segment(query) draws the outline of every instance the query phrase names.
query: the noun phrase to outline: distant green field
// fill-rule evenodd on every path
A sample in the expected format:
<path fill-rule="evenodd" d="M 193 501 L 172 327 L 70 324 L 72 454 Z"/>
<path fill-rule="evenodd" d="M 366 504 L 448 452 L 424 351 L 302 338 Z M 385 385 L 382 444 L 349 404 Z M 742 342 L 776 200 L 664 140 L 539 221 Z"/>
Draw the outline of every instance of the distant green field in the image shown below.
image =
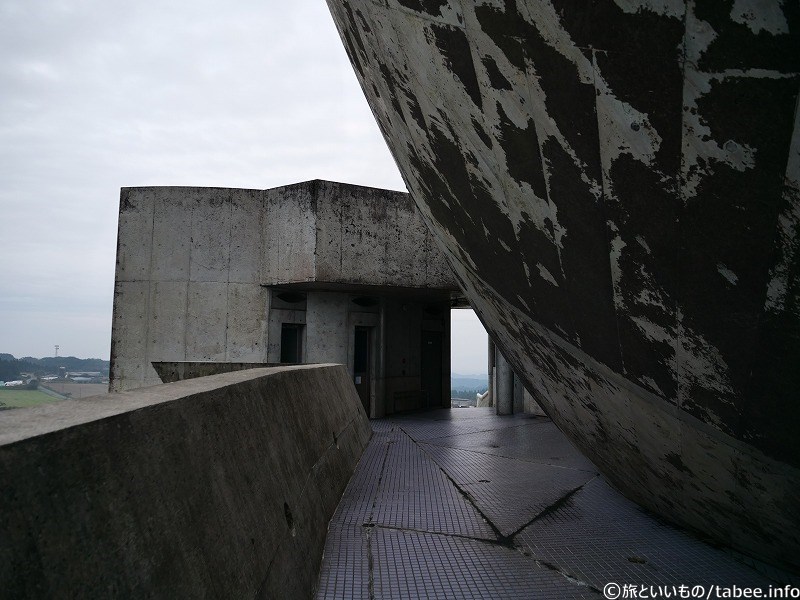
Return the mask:
<path fill-rule="evenodd" d="M 34 406 L 59 401 L 58 399 L 36 390 L 30 390 L 8 389 L 0 388 L 0 409 L 9 408 L 18 408 Z"/>

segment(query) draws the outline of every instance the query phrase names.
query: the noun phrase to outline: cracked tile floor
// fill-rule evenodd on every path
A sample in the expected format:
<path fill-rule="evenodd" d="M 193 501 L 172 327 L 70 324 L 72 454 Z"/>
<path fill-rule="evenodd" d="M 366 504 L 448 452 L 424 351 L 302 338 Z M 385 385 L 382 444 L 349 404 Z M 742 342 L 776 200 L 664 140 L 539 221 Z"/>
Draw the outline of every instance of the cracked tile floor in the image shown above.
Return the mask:
<path fill-rule="evenodd" d="M 472 408 L 435 411 L 372 421 L 374 434 L 344 494 L 329 527 L 316 598 L 602 598 L 605 584 L 765 586 L 798 582 L 795 577 L 729 551 L 713 547 L 681 529 L 666 524 L 621 496 L 547 419 L 521 415 L 498 417 L 489 409 Z"/>

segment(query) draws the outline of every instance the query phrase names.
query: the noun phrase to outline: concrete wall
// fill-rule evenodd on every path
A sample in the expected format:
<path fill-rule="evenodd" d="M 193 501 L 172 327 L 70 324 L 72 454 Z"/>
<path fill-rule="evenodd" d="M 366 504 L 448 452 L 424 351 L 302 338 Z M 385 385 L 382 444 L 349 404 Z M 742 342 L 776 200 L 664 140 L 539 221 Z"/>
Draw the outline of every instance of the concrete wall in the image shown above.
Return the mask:
<path fill-rule="evenodd" d="M 116 391 L 157 384 L 160 380 L 150 363 L 154 361 L 212 361 L 265 362 L 267 292 L 260 286 L 262 272 L 261 211 L 252 209 L 262 203 L 262 192 L 255 190 L 233 190 L 214 188 L 137 188 L 122 190 L 121 196 L 112 335 L 111 389 Z"/>
<path fill-rule="evenodd" d="M 178 381 L 243 370 L 270 367 L 278 367 L 287 365 L 263 363 L 212 362 L 153 362 L 153 366 L 163 383 L 172 383 Z"/>
<path fill-rule="evenodd" d="M 458 289 L 449 265 L 408 194 L 366 187 L 346 185 L 327 181 L 316 181 L 317 214 L 317 254 L 315 280 L 320 281 L 435 289 Z M 273 283 L 297 280 L 293 275 L 287 279 Z"/>
<path fill-rule="evenodd" d="M 312 283 L 319 286 L 367 286 L 385 291 L 392 287 L 425 290 L 458 290 L 449 267 L 407 194 L 322 181 L 313 181 L 267 190 L 174 187 L 124 188 L 121 193 L 112 339 L 111 390 L 120 391 L 159 383 L 152 361 L 221 361 L 263 363 L 279 360 L 280 323 L 297 322 L 305 316 L 294 306 L 273 302 L 265 285 Z M 329 340 L 322 346 L 306 347 L 306 362 L 341 360 L 346 365 L 346 353 L 335 354 L 331 348 L 348 348 L 344 339 Z M 323 312 L 331 318 L 334 306 L 302 306 L 310 314 Z M 326 327 L 322 320 L 310 319 L 308 328 Z M 314 302 L 350 303 L 320 296 Z M 273 310 L 286 311 L 270 321 L 266 315 Z M 337 319 L 344 320 L 348 315 L 340 310 Z M 316 341 L 328 339 L 322 330 Z"/>
<path fill-rule="evenodd" d="M 328 522 L 372 431 L 343 367 L 329 365 L 256 369 L 206 377 L 69 403 L 6 412 L 0 427 L 0 596 L 10 598 L 141 597 L 164 598 L 310 598 L 314 590 Z"/>

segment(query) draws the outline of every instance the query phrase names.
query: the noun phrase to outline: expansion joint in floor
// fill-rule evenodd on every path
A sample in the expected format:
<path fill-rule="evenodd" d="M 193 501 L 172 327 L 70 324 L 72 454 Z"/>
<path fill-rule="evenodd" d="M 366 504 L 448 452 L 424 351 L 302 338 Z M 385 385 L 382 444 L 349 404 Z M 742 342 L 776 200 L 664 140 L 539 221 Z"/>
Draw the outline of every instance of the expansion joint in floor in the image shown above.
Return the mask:
<path fill-rule="evenodd" d="M 579 486 L 569 491 L 565 494 L 539 512 L 531 519 L 508 536 L 508 538 L 512 540 L 520 533 L 533 523 L 556 511 L 567 503 L 572 496 L 580 491 L 589 483 L 594 480 L 597 476 L 596 476 Z"/>
<path fill-rule="evenodd" d="M 395 526 L 371 522 L 360 525 L 369 532 L 374 529 L 379 529 L 403 532 L 424 534 L 450 538 L 463 539 L 482 543 L 494 546 L 502 545 L 496 539 L 492 539 L 460 534 L 406 527 Z"/>
<path fill-rule="evenodd" d="M 492 530 L 498 542 L 502 541 L 504 537 L 501 531 L 485 513 L 481 509 L 476 503 L 470 494 L 459 485 L 433 458 L 428 451 L 401 427 L 400 431 L 408 437 L 414 445 L 428 457 L 437 467 L 465 500 L 482 518 Z"/>
<path fill-rule="evenodd" d="M 547 462 L 541 460 L 520 458 L 515 456 L 508 456 L 503 454 L 493 453 L 456 446 L 449 446 L 445 444 L 441 444 L 428 440 L 421 440 L 416 444 L 421 444 L 452 449 L 481 455 L 494 458 L 501 458 L 509 460 L 517 460 L 526 463 L 540 465 L 555 468 L 592 473 L 596 473 L 596 471 L 592 470 L 562 465 L 558 465 Z"/>

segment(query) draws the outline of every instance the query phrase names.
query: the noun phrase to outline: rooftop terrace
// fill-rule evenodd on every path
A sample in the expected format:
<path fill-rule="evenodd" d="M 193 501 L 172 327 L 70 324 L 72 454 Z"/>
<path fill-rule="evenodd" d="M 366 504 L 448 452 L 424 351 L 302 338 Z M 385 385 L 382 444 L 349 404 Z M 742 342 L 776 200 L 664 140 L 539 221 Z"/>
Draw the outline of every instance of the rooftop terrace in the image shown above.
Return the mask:
<path fill-rule="evenodd" d="M 599 598 L 605 587 L 611 597 L 656 597 L 648 588 L 643 596 L 638 586 L 705 586 L 769 587 L 792 581 L 792 576 L 725 549 L 714 547 L 689 533 L 664 522 L 628 500 L 610 486 L 548 419 L 521 415 L 496 417 L 489 408 L 434 411 L 371 422 L 375 433 L 356 470 L 330 524 L 316 598 L 352 598 Z"/>

